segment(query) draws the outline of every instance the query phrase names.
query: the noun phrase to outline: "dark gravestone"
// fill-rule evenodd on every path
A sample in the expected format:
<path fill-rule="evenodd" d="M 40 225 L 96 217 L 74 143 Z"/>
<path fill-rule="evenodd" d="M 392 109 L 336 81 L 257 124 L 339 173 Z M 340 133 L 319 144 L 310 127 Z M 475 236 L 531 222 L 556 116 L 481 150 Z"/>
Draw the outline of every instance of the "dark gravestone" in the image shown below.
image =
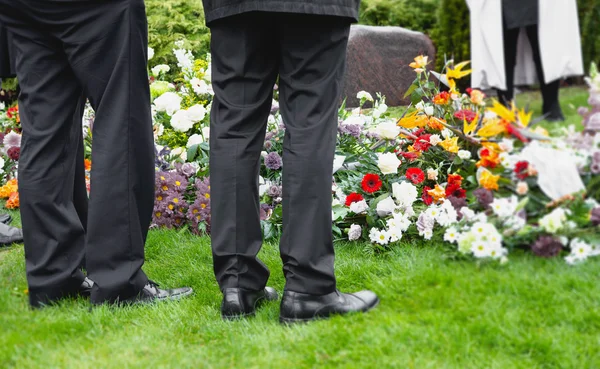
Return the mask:
<path fill-rule="evenodd" d="M 352 27 L 348 44 L 347 66 L 343 94 L 347 99 L 347 107 L 357 107 L 359 102 L 356 96 L 358 92 L 363 90 L 369 92 L 375 97 L 375 93 L 379 92 L 386 96 L 386 104 L 390 106 L 409 105 L 410 99 L 403 96 L 415 78 L 415 72 L 409 65 L 417 55 L 425 55 L 429 57 L 429 69 L 434 65 L 435 49 L 430 39 L 422 33 L 412 31 L 399 27 L 381 27 L 357 25 Z"/>

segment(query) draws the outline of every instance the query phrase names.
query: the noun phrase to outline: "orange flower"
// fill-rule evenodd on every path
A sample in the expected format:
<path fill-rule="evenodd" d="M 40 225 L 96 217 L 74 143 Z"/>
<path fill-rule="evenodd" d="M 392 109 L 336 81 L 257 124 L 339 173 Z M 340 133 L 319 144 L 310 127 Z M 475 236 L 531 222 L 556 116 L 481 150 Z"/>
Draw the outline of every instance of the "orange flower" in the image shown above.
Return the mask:
<path fill-rule="evenodd" d="M 436 203 L 442 203 L 446 196 L 445 189 L 438 184 L 436 184 L 434 188 L 435 189 L 428 190 L 427 193 L 432 197 Z"/>
<path fill-rule="evenodd" d="M 84 160 L 85 169 L 86 171 L 90 171 L 91 170 L 91 166 L 92 164 L 91 160 L 87 159 Z"/>
<path fill-rule="evenodd" d="M 477 167 L 495 168 L 500 164 L 501 160 L 497 151 L 489 147 L 484 147 L 479 150 L 479 154 L 480 160 L 476 164 Z"/>
<path fill-rule="evenodd" d="M 488 190 L 497 190 L 499 189 L 498 182 L 500 175 L 494 175 L 489 171 L 484 169 L 481 173 L 479 180 L 479 184 L 484 188 Z"/>
<path fill-rule="evenodd" d="M 470 99 L 473 104 L 478 105 L 482 105 L 486 96 L 485 95 L 484 93 L 479 90 L 475 89 L 472 89 L 470 93 Z"/>
<path fill-rule="evenodd" d="M 4 186 L 0 187 L 0 198 L 8 198 L 12 195 L 11 194 L 18 191 L 18 184 L 16 179 L 10 179 Z"/>
<path fill-rule="evenodd" d="M 5 205 L 7 209 L 15 209 L 19 208 L 20 204 L 19 197 L 19 193 L 17 192 L 13 192 L 10 196 Z"/>
<path fill-rule="evenodd" d="M 409 66 L 414 69 L 418 73 L 423 72 L 428 63 L 428 56 L 418 55 L 420 56 L 418 56 L 414 58 L 414 62 L 410 63 Z"/>
<path fill-rule="evenodd" d="M 446 123 L 446 120 L 442 118 L 431 117 L 428 122 L 429 129 L 430 128 L 434 130 L 442 131 L 445 127 L 442 123 Z"/>
<path fill-rule="evenodd" d="M 439 93 L 433 98 L 433 103 L 437 105 L 445 105 L 449 102 L 450 98 L 450 94 L 448 92 L 444 91 Z"/>

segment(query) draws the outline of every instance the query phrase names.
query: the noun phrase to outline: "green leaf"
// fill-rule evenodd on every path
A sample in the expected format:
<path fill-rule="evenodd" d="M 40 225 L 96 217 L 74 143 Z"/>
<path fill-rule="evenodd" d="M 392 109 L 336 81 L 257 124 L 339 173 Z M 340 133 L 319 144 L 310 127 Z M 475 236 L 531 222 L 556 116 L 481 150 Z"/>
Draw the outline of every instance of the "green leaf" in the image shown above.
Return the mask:
<path fill-rule="evenodd" d="M 418 87 L 419 86 L 415 83 L 413 84 L 412 84 L 406 92 L 404 96 L 404 98 L 405 98 L 412 94 Z"/>
<path fill-rule="evenodd" d="M 524 199 L 519 202 L 515 210 L 515 213 L 517 213 L 521 210 L 525 208 L 525 207 L 528 203 L 530 198 L 526 197 Z"/>
<path fill-rule="evenodd" d="M 198 151 L 199 145 L 192 145 L 189 149 L 188 147 L 187 156 L 187 160 L 189 161 L 193 161 L 197 155 Z"/>
<path fill-rule="evenodd" d="M 343 234 L 341 229 L 335 225 L 332 225 L 332 230 L 334 234 L 341 237 Z"/>

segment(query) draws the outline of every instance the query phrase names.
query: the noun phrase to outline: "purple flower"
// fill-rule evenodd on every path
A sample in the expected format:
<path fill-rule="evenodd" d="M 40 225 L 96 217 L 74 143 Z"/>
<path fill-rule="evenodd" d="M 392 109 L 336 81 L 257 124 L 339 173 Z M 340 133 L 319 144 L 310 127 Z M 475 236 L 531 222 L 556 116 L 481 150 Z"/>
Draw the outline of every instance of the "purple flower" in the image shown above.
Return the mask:
<path fill-rule="evenodd" d="M 468 206 L 467 203 L 466 198 L 459 198 L 455 196 L 450 196 L 446 199 L 452 204 L 453 208 L 457 211 L 459 220 L 462 219 L 462 214 L 460 213 L 460 209 L 461 209 Z"/>
<path fill-rule="evenodd" d="M 267 204 L 261 204 L 260 209 L 260 220 L 265 220 L 269 219 L 272 211 L 272 207 Z"/>
<path fill-rule="evenodd" d="M 4 146 L 8 149 L 15 147 L 20 148 L 21 144 L 21 135 L 13 131 L 11 131 L 5 135 L 3 140 Z"/>
<path fill-rule="evenodd" d="M 210 230 L 210 199 L 204 196 L 198 196 L 194 202 L 189 208 L 187 212 L 187 218 L 191 222 L 192 226 L 192 231 L 197 234 L 200 234 L 199 225 L 203 222 L 206 226 L 206 230 L 209 234 Z"/>
<path fill-rule="evenodd" d="M 273 99 L 271 109 L 271 114 L 275 114 L 278 110 L 279 112 L 279 102 Z"/>
<path fill-rule="evenodd" d="M 171 174 L 170 183 L 169 187 L 175 190 L 181 194 L 181 193 L 185 192 L 186 189 L 188 184 L 188 180 L 182 175 L 178 173 L 175 172 Z"/>
<path fill-rule="evenodd" d="M 277 170 L 281 168 L 282 166 L 282 160 L 278 153 L 274 152 L 270 152 L 265 158 L 264 160 L 266 168 L 273 170 Z"/>
<path fill-rule="evenodd" d="M 197 168 L 194 164 L 190 163 L 184 163 L 181 167 L 181 173 L 184 175 L 188 178 L 192 176 L 197 173 Z"/>
<path fill-rule="evenodd" d="M 422 212 L 419 216 L 416 225 L 418 230 L 420 234 L 426 233 L 432 231 L 435 224 L 435 219 L 433 218 L 425 212 Z"/>
<path fill-rule="evenodd" d="M 270 140 L 275 137 L 275 132 L 269 131 L 271 132 L 267 132 L 265 138 L 266 141 Z"/>
<path fill-rule="evenodd" d="M 590 168 L 591 172 L 591 173 L 595 175 L 600 174 L 600 163 L 593 163 Z"/>
<path fill-rule="evenodd" d="M 20 156 L 20 147 L 17 147 L 13 146 L 8 149 L 7 154 L 12 160 L 17 161 L 19 160 Z"/>
<path fill-rule="evenodd" d="M 577 111 L 577 112 L 580 116 L 584 116 L 588 114 L 589 110 L 587 107 L 579 107 Z"/>
<path fill-rule="evenodd" d="M 351 124 L 341 124 L 339 127 L 339 132 L 342 134 L 348 135 L 352 136 L 356 138 L 359 138 L 362 130 L 360 126 L 359 125 Z"/>
<path fill-rule="evenodd" d="M 561 252 L 564 247 L 560 241 L 550 236 L 541 236 L 536 241 L 531 247 L 533 253 L 540 257 L 548 258 L 556 256 Z"/>
<path fill-rule="evenodd" d="M 600 224 L 600 206 L 598 206 L 591 211 L 591 215 L 590 218 L 592 225 L 597 226 L 599 226 Z"/>
<path fill-rule="evenodd" d="M 202 196 L 206 197 L 205 195 L 210 193 L 210 184 L 209 177 L 208 177 L 203 180 L 199 179 L 197 179 L 195 183 L 197 196 Z M 210 198 L 210 196 L 207 197 Z"/>
<path fill-rule="evenodd" d="M 270 150 L 272 148 L 273 144 L 273 142 L 271 141 L 265 141 L 264 146 L 264 147 L 266 150 Z"/>
<path fill-rule="evenodd" d="M 275 198 L 280 197 L 282 193 L 282 188 L 279 186 L 275 185 L 271 185 L 268 189 L 267 191 L 267 195 L 270 197 Z"/>
<path fill-rule="evenodd" d="M 476 198 L 478 202 L 484 209 L 488 209 L 490 204 L 492 203 L 494 199 L 492 191 L 482 188 L 477 188 L 473 193 L 473 194 Z"/>

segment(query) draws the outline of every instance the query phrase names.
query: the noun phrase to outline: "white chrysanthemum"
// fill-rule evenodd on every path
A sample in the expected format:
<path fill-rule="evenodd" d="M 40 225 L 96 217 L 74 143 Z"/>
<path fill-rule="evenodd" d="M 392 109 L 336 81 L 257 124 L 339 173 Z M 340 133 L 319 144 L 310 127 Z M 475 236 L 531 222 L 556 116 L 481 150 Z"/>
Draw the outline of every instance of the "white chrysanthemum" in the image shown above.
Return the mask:
<path fill-rule="evenodd" d="M 152 74 L 157 77 L 161 74 L 162 74 L 166 73 L 170 71 L 170 66 L 165 64 L 161 64 L 156 66 L 151 69 Z"/>
<path fill-rule="evenodd" d="M 156 111 L 161 112 L 165 112 L 171 116 L 176 112 L 180 110 L 182 98 L 176 93 L 172 92 L 166 92 L 154 100 L 154 104 L 156 108 Z"/>
<path fill-rule="evenodd" d="M 186 147 L 189 148 L 195 145 L 198 145 L 204 142 L 203 138 L 201 135 L 197 134 L 192 134 L 188 139 L 188 141 Z"/>
<path fill-rule="evenodd" d="M 397 201 L 400 206 L 408 207 L 413 205 L 412 204 L 416 201 L 418 197 L 418 191 L 416 187 L 410 183 L 404 181 L 400 183 L 392 183 L 392 192 L 394 197 Z"/>
<path fill-rule="evenodd" d="M 378 229 L 374 228 L 372 228 L 370 234 L 370 238 L 371 242 L 380 244 L 381 245 L 387 245 L 389 241 L 389 236 L 386 231 L 382 231 Z"/>
<path fill-rule="evenodd" d="M 355 202 L 350 205 L 350 211 L 351 211 L 356 214 L 360 214 L 367 211 L 368 209 L 368 205 L 365 200 L 360 200 L 362 201 Z"/>
<path fill-rule="evenodd" d="M 190 118 L 188 111 L 183 110 L 179 110 L 172 116 L 170 121 L 171 125 L 175 131 L 183 132 L 187 132 L 193 127 L 194 123 Z"/>
<path fill-rule="evenodd" d="M 400 166 L 401 162 L 398 158 L 395 153 L 383 153 L 379 155 L 378 162 L 378 166 L 381 171 L 383 175 L 392 174 L 396 174 L 399 166 Z"/>
<path fill-rule="evenodd" d="M 491 256 L 492 247 L 486 242 L 482 240 L 477 240 L 472 244 L 471 251 L 476 258 L 486 258 Z"/>
<path fill-rule="evenodd" d="M 207 112 L 205 107 L 199 104 L 197 104 L 187 109 L 188 117 L 195 123 L 203 120 L 206 115 Z"/>
<path fill-rule="evenodd" d="M 501 218 L 507 218 L 515 214 L 518 204 L 519 203 L 517 197 L 513 195 L 513 196 L 506 198 L 495 198 L 490 206 L 495 214 Z"/>
<path fill-rule="evenodd" d="M 444 241 L 452 243 L 457 243 L 459 236 L 460 235 L 456 228 L 452 227 L 446 229 L 444 236 Z"/>
<path fill-rule="evenodd" d="M 422 235 L 425 240 L 431 240 L 431 239 L 433 235 L 433 231 L 428 229 L 424 231 Z"/>
<path fill-rule="evenodd" d="M 393 140 L 397 138 L 400 132 L 400 128 L 395 121 L 391 120 L 387 120 L 382 123 L 378 124 L 375 129 L 375 131 L 382 139 Z"/>
<path fill-rule="evenodd" d="M 469 208 L 467 207 L 463 207 L 460 209 L 460 213 L 462 214 L 464 220 L 469 221 L 475 218 L 475 212 Z"/>
<path fill-rule="evenodd" d="M 458 153 L 458 157 L 464 160 L 467 160 L 471 159 L 472 156 L 470 151 L 466 150 L 459 150 Z"/>

